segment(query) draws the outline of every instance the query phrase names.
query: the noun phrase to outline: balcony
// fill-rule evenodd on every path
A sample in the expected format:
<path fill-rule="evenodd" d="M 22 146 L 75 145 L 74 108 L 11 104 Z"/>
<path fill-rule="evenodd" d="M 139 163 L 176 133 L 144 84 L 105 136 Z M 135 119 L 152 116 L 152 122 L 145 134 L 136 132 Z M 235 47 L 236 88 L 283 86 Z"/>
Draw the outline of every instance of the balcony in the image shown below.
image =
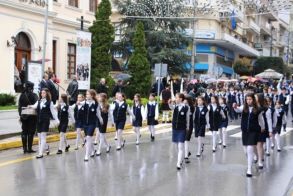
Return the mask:
<path fill-rule="evenodd" d="M 261 30 L 261 29 L 250 17 L 247 21 L 247 26 L 244 27 L 244 29 L 253 33 L 260 34 Z"/>
<path fill-rule="evenodd" d="M 271 35 L 270 25 L 268 24 L 261 24 L 260 26 L 261 30 L 260 33 L 264 35 Z"/>
<path fill-rule="evenodd" d="M 259 56 L 259 52 L 255 49 L 249 45 L 245 43 L 244 43 L 239 40 L 228 34 L 224 33 L 223 36 L 222 40 L 226 42 L 228 46 L 229 47 L 236 52 L 237 52 L 242 55 L 247 56 L 254 56 L 258 57 Z"/>

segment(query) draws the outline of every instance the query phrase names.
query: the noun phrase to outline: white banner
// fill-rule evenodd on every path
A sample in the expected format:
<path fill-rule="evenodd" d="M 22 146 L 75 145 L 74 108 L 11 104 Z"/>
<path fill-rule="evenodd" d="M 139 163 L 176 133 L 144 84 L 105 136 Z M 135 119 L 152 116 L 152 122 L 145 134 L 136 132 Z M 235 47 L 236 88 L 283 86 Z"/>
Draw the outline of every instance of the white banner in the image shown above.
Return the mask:
<path fill-rule="evenodd" d="M 76 58 L 76 74 L 79 85 L 79 89 L 82 90 L 86 90 L 90 88 L 90 80 L 91 60 L 91 33 L 82 31 L 78 31 L 77 34 L 77 39 Z"/>
<path fill-rule="evenodd" d="M 42 65 L 38 63 L 30 62 L 28 64 L 28 81 L 32 82 L 33 84 L 34 82 L 34 93 L 38 94 L 39 86 L 40 83 L 42 79 Z"/>

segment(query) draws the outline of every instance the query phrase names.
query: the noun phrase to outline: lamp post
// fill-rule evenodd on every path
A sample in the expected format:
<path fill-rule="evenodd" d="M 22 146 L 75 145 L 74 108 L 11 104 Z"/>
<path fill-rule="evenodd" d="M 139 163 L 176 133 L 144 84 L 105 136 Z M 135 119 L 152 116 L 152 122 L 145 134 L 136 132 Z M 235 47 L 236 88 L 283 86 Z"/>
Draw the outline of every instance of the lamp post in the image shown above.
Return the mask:
<path fill-rule="evenodd" d="M 45 5 L 45 15 L 44 30 L 43 45 L 42 61 L 42 76 L 44 73 L 45 65 L 46 51 L 47 39 L 48 23 L 48 6 L 49 0 L 46 0 Z"/>

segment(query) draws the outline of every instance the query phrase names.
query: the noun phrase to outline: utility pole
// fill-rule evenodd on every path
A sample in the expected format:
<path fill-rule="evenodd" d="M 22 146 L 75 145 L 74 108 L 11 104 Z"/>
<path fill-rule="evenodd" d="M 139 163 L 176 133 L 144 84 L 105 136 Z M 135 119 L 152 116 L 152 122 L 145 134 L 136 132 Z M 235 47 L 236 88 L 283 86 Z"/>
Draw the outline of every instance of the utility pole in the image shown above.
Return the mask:
<path fill-rule="evenodd" d="M 196 52 L 196 0 L 194 0 L 193 3 L 193 15 L 194 17 L 193 22 L 193 26 L 192 41 L 193 39 L 192 46 L 192 51 L 191 62 L 190 79 L 193 79 L 194 77 L 195 66 Z"/>
<path fill-rule="evenodd" d="M 45 17 L 44 30 L 43 45 L 42 61 L 42 75 L 44 74 L 45 66 L 46 50 L 47 43 L 47 39 L 48 23 L 48 14 L 49 0 L 46 0 L 45 5 Z"/>

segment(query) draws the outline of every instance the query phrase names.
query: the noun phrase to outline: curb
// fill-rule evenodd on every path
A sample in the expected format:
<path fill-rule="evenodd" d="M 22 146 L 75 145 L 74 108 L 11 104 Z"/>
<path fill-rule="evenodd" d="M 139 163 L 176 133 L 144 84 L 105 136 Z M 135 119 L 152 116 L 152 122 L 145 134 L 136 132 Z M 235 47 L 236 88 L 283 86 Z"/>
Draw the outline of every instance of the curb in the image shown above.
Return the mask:
<path fill-rule="evenodd" d="M 17 109 L 14 109 L 10 110 L 0 110 L 0 113 L 13 112 L 17 112 Z"/>
<path fill-rule="evenodd" d="M 11 141 L 0 143 L 0 151 L 5 150 L 22 147 L 22 143 L 21 139 L 17 139 L 13 141 Z M 56 142 L 60 140 L 59 134 L 57 133 L 52 135 L 47 136 L 47 143 L 51 143 Z M 66 134 L 66 138 L 69 139 L 74 139 L 76 138 L 76 134 L 73 130 L 72 132 L 67 132 Z M 107 133 L 112 133 L 116 131 L 114 127 L 111 127 L 107 129 Z M 124 130 L 128 130 L 132 129 L 132 125 L 130 124 L 126 124 Z M 35 137 L 33 143 L 33 145 L 37 145 L 39 140 L 37 139 L 39 138 Z M 143 127 L 147 126 L 146 125 L 146 123 L 143 123 Z"/>

